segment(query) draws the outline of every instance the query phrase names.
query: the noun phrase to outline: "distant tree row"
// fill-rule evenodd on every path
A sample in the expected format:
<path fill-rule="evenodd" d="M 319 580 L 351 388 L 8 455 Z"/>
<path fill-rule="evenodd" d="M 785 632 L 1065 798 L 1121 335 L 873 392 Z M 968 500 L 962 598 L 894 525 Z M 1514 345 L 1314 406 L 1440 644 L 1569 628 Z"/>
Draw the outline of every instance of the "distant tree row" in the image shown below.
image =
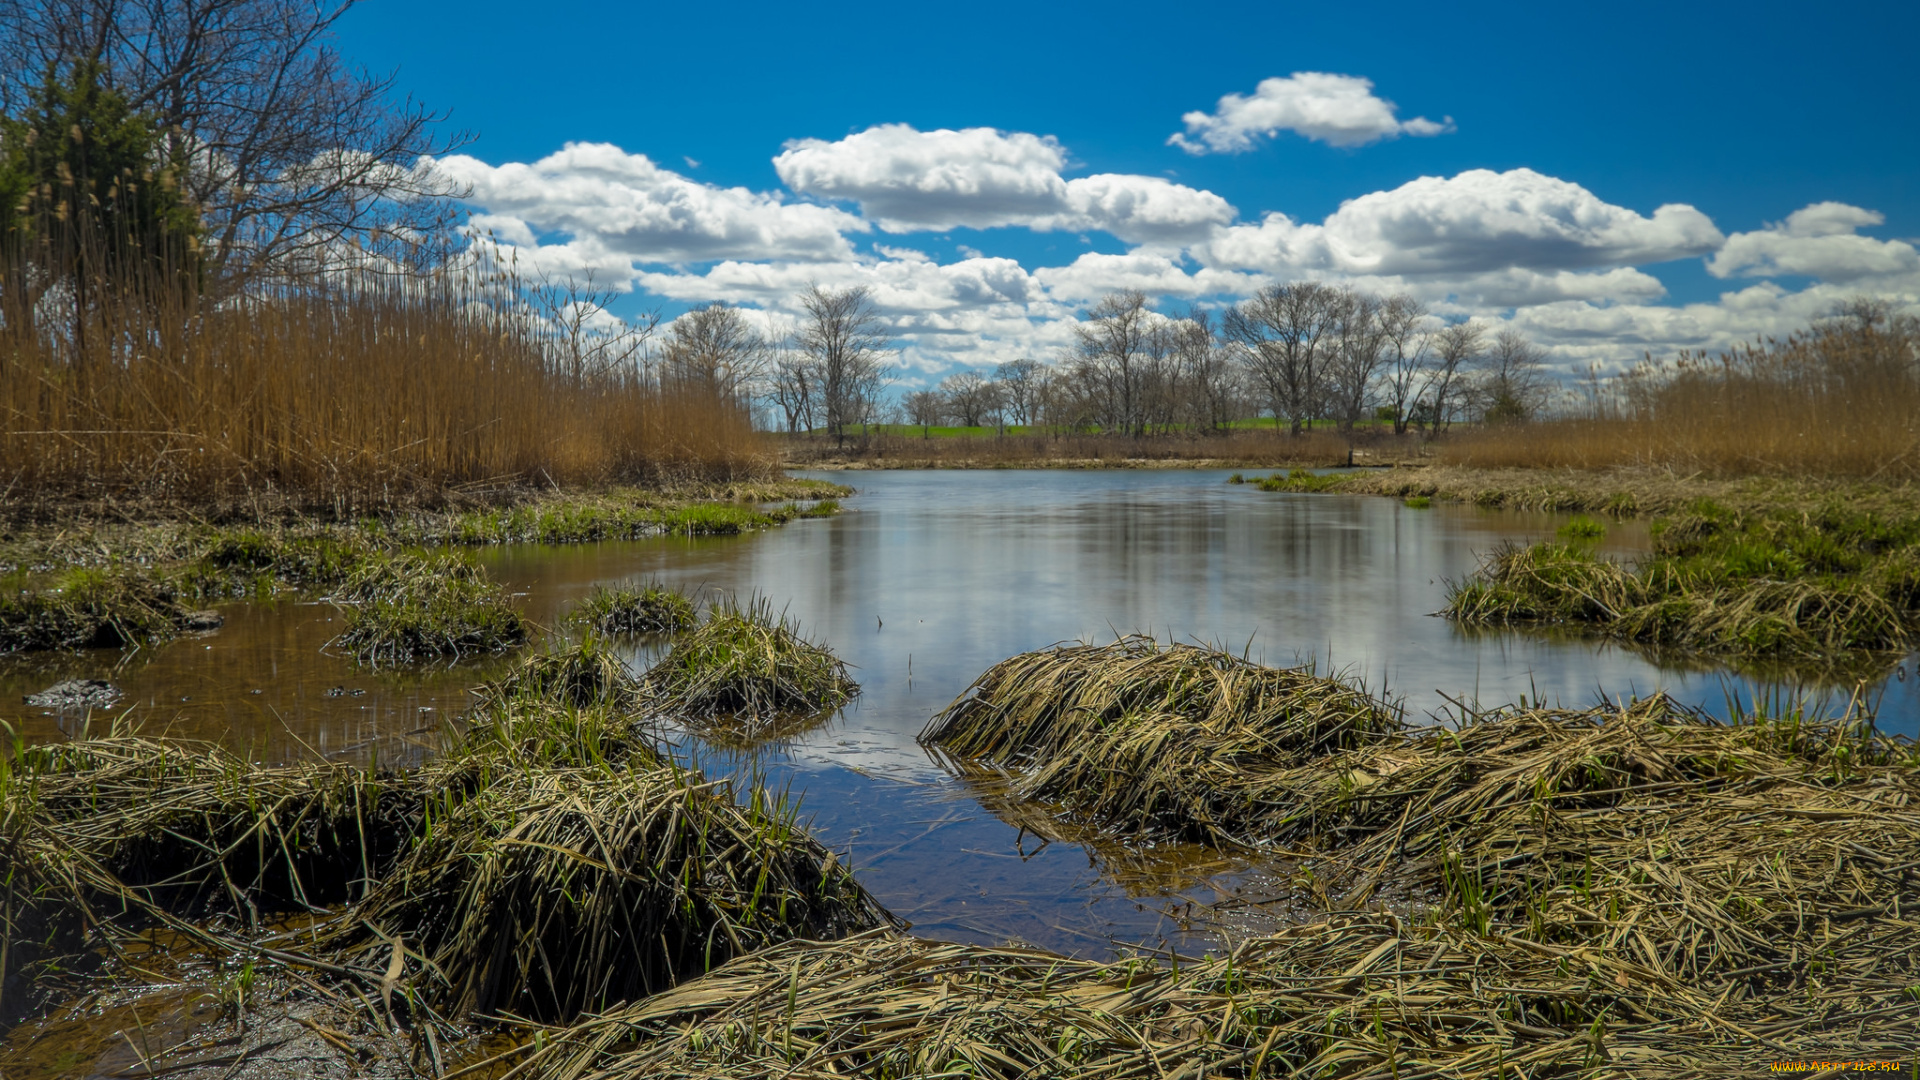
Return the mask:
<path fill-rule="evenodd" d="M 1395 432 L 1438 431 L 1462 417 L 1496 423 L 1527 418 L 1543 408 L 1550 390 L 1542 351 L 1511 327 L 1492 334 L 1481 322 L 1443 323 L 1411 296 L 1374 294 L 1314 281 L 1273 285 L 1217 316 L 1200 308 L 1172 317 L 1155 312 L 1142 292 L 1117 292 L 1102 299 L 1074 328 L 1075 346 L 1055 364 L 1023 359 L 1001 364 L 989 375 L 969 370 L 950 376 L 936 388 L 906 394 L 897 417 L 916 426 L 1038 426 L 1145 436 L 1173 431 L 1223 431 L 1236 422 L 1269 415 L 1297 434 L 1315 421 L 1332 421 L 1345 430 L 1365 421 L 1390 422 Z"/>

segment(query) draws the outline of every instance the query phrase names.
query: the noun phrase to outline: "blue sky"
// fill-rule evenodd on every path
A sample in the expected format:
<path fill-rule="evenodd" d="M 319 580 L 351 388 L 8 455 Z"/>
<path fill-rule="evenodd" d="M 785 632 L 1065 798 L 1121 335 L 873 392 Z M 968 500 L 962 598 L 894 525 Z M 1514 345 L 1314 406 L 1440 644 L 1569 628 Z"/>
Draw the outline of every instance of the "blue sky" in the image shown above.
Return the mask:
<path fill-rule="evenodd" d="M 479 220 L 536 260 L 634 290 L 620 308 L 676 311 L 716 298 L 762 310 L 777 329 L 799 283 L 869 284 L 901 337 L 904 383 L 1063 346 L 1071 317 L 1107 287 L 1143 287 L 1168 305 L 1227 302 L 1275 279 L 1318 277 L 1416 293 L 1439 315 L 1514 322 L 1570 369 L 1787 331 L 1855 292 L 1920 300 L 1920 134 L 1920 68 L 1905 55 L 1920 28 L 1920 4 L 1299 5 L 839 5 L 816 11 L 790 5 L 400 4 L 373 0 L 343 21 L 341 48 L 479 136 L 445 168 L 472 187 Z"/>

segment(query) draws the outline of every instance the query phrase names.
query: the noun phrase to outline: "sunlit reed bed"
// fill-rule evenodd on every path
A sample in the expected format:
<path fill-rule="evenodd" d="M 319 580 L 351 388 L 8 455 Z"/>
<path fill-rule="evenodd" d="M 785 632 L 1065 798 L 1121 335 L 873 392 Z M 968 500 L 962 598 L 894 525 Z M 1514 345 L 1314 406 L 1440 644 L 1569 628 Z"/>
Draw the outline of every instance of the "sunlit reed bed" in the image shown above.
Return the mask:
<path fill-rule="evenodd" d="M 1163 830 L 1203 840 L 1257 840 L 1266 822 L 1289 813 L 1288 805 L 1250 800 L 1242 790 L 1247 773 L 1278 768 L 1392 735 L 1402 727 L 1399 707 L 1372 698 L 1356 685 L 1306 669 L 1268 668 L 1222 650 L 1193 645 L 1163 645 L 1137 635 L 1106 645 L 1068 645 L 1013 657 L 991 668 L 922 731 L 921 740 L 957 757 L 1006 770 L 1021 796 L 1066 804 L 1079 813 L 1137 830 Z"/>
<path fill-rule="evenodd" d="M 661 713 L 686 721 L 697 733 L 722 740 L 749 741 L 765 738 L 846 705 L 860 690 L 844 663 L 826 647 L 806 640 L 797 624 L 763 597 L 743 602 L 730 598 L 715 606 L 701 626 L 679 637 L 666 655 L 641 680 L 651 705 Z"/>

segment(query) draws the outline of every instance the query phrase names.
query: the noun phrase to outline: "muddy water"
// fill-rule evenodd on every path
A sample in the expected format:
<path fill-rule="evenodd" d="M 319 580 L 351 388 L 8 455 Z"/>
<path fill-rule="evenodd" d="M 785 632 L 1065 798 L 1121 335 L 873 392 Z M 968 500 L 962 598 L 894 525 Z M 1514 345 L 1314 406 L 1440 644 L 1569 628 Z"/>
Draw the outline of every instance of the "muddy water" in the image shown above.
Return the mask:
<path fill-rule="evenodd" d="M 876 896 L 926 935 L 987 942 L 1019 940 L 1085 956 L 1144 941 L 1201 949 L 1187 916 L 1212 901 L 1248 927 L 1285 914 L 1260 902 L 1285 894 L 1285 865 L 1253 866 L 1180 845 L 1141 850 L 1088 837 L 1044 843 L 994 814 L 992 795 L 959 784 L 913 741 L 925 721 L 994 661 L 1063 640 L 1142 630 L 1166 638 L 1229 644 L 1269 663 L 1318 662 L 1404 697 L 1416 715 L 1458 701 L 1503 704 L 1523 695 L 1571 705 L 1661 689 L 1712 708 L 1768 689 L 1712 671 L 1666 669 L 1624 648 L 1525 634 L 1465 634 L 1430 613 L 1442 607 L 1446 585 L 1501 542 L 1548 536 L 1563 518 L 1441 506 L 1419 511 L 1385 499 L 1263 493 L 1211 471 L 957 472 L 841 474 L 860 490 L 840 518 L 800 521 L 751 537 L 501 549 L 480 555 L 536 621 L 549 625 L 595 585 L 649 574 L 686 588 L 765 594 L 851 663 L 865 691 L 852 707 L 818 727 L 746 756 L 686 741 L 681 752 L 712 771 L 754 771 L 801 794 L 817 833 L 851 858 Z M 23 696 L 65 677 L 108 677 L 128 692 L 120 709 L 176 735 L 223 739 L 274 760 L 310 754 L 388 761 L 417 758 L 495 660 L 377 672 L 358 669 L 323 648 L 340 624 L 327 604 L 232 604 L 222 630 L 139 653 L 13 659 L 0 663 L 0 717 L 39 740 L 77 734 L 82 720 L 20 705 Z M 1912 682 L 1894 679 L 1883 688 L 1881 726 L 1912 735 L 1920 724 Z M 1621 525 L 1602 544 L 1623 554 L 1645 547 L 1644 531 Z"/>

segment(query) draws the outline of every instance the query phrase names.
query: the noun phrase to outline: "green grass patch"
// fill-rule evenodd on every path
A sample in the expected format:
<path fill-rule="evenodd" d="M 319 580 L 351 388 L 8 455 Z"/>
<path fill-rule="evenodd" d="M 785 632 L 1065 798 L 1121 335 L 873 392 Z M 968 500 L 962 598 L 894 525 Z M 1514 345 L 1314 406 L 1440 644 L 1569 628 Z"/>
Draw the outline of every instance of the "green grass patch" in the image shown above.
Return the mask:
<path fill-rule="evenodd" d="M 69 569 L 55 576 L 42 587 L 0 595 L 0 652 L 93 647 L 115 647 L 164 641 L 186 626 L 191 613 L 179 603 L 179 592 L 173 583 L 149 569 L 135 566 L 116 565 Z"/>
<path fill-rule="evenodd" d="M 1835 660 L 1850 652 L 1908 649 L 1920 618 L 1920 515 L 1877 514 L 1841 502 L 1760 512 L 1735 510 L 1703 499 L 1682 513 L 1653 522 L 1653 552 L 1628 564 L 1601 557 L 1590 548 L 1600 523 L 1577 518 L 1560 532 L 1570 539 L 1501 549 L 1452 591 L 1447 612 L 1456 619 L 1475 624 L 1565 623 L 1644 643 L 1750 655 Z"/>
<path fill-rule="evenodd" d="M 1304 468 L 1296 468 L 1285 474 L 1275 473 L 1257 482 L 1258 488 L 1263 491 L 1276 492 L 1317 493 L 1338 490 L 1346 480 L 1346 474 L 1337 473 L 1321 475 Z"/>
<path fill-rule="evenodd" d="M 685 595 L 657 581 L 641 581 L 611 586 L 598 586 L 570 612 L 569 620 L 603 634 L 672 634 L 691 628 L 698 620 L 692 600 Z"/>
<path fill-rule="evenodd" d="M 458 554 L 414 552 L 371 562 L 331 594 L 330 599 L 346 613 L 346 630 L 331 643 L 363 663 L 382 664 L 403 662 L 423 657 L 503 650 L 526 641 L 529 626 L 480 567 Z"/>
<path fill-rule="evenodd" d="M 643 685 L 659 707 L 723 734 L 729 731 L 749 737 L 760 737 L 783 715 L 815 716 L 846 705 L 860 690 L 845 666 L 829 649 L 804 639 L 795 623 L 763 598 L 743 604 L 732 598 L 712 610 L 703 625 L 679 638 L 666 656 L 643 677 Z"/>
<path fill-rule="evenodd" d="M 1557 535 L 1566 541 L 1575 543 L 1596 541 L 1604 537 L 1607 530 L 1604 523 L 1588 515 L 1576 515 L 1557 530 Z"/>

